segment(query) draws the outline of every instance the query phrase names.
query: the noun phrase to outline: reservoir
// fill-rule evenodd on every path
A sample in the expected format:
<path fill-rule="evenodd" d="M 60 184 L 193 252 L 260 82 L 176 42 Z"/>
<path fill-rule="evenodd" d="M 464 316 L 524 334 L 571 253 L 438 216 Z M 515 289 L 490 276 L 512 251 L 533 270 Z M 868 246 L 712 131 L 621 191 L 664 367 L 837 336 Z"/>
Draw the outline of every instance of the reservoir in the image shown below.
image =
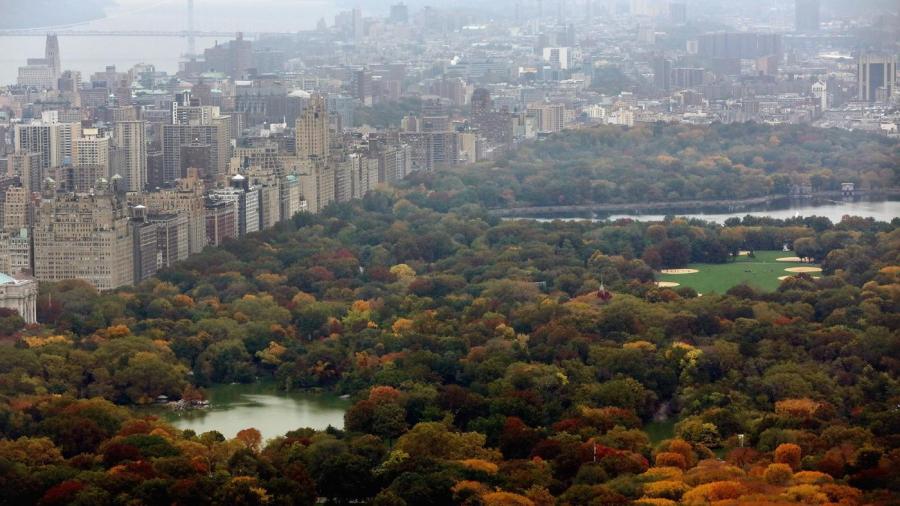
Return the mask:
<path fill-rule="evenodd" d="M 552 217 L 539 215 L 507 218 L 508 219 L 535 219 L 539 221 L 551 221 L 555 219 L 571 221 L 589 219 L 593 221 L 614 220 L 627 218 L 639 221 L 663 221 L 666 215 L 672 215 L 700 219 L 721 224 L 730 218 L 742 218 L 748 215 L 758 217 L 769 217 L 779 219 L 814 216 L 827 217 L 834 223 L 839 223 L 844 215 L 873 218 L 877 221 L 889 222 L 895 218 L 900 217 L 900 200 L 871 200 L 862 198 L 843 200 L 838 200 L 819 198 L 794 200 L 785 198 L 767 204 L 742 206 L 738 208 L 716 207 L 685 209 L 674 208 L 664 211 L 626 213 L 622 212 L 598 213 L 591 217 L 571 216 Z"/>
<path fill-rule="evenodd" d="M 227 438 L 232 438 L 241 430 L 252 427 L 260 431 L 265 440 L 299 428 L 325 429 L 329 426 L 342 429 L 344 422 L 344 413 L 351 406 L 351 402 L 333 395 L 304 392 L 294 392 L 288 393 L 277 391 L 275 383 L 265 382 L 249 384 L 217 385 L 206 390 L 210 404 L 208 408 L 179 411 L 166 410 L 161 417 L 179 429 L 192 430 L 199 434 L 213 430 L 220 432 Z"/>

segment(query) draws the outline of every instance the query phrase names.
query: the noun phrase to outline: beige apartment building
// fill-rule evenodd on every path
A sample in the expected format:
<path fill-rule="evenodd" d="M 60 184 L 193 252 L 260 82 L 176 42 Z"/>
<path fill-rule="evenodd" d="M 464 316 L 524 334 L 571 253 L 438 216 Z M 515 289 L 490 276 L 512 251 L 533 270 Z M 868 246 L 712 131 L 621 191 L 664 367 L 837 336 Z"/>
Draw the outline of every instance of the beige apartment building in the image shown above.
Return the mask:
<path fill-rule="evenodd" d="M 75 159 L 73 163 L 77 167 L 93 167 L 101 177 L 109 178 L 112 174 L 110 174 L 110 138 L 100 136 L 97 129 L 85 129 L 82 137 L 75 140 Z"/>
<path fill-rule="evenodd" d="M 300 193 L 307 202 L 307 208 L 309 212 L 317 214 L 329 204 L 335 200 L 335 172 L 333 168 L 319 161 L 310 160 L 298 175 L 300 183 Z"/>
<path fill-rule="evenodd" d="M 302 115 L 296 120 L 296 148 L 297 156 L 303 159 L 314 157 L 327 162 L 330 147 L 329 142 L 329 121 L 325 97 L 319 94 L 312 94 L 307 106 Z"/>
<path fill-rule="evenodd" d="M 204 187 L 201 181 L 194 177 L 179 179 L 175 188 L 143 193 L 128 193 L 127 200 L 129 205 L 142 205 L 146 207 L 149 214 L 182 214 L 186 216 L 188 221 L 188 244 L 189 254 L 200 253 L 207 244 L 206 227 L 206 215 L 204 193 Z"/>
<path fill-rule="evenodd" d="M 82 279 L 90 283 L 100 290 L 108 290 L 133 283 L 133 236 L 123 204 L 113 195 L 90 195 L 68 194 L 43 202 L 37 212 L 34 226 L 35 276 L 39 281 L 60 281 L 70 279 Z"/>

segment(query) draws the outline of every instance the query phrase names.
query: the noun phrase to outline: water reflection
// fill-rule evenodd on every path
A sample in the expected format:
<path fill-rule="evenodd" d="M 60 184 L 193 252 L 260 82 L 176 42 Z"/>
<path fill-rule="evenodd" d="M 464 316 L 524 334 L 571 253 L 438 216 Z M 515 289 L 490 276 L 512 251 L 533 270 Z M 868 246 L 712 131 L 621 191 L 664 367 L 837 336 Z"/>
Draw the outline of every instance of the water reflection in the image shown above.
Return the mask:
<path fill-rule="evenodd" d="M 276 437 L 292 430 L 306 427 L 322 430 L 330 426 L 342 429 L 344 413 L 350 402 L 331 395 L 307 393 L 279 393 L 272 384 L 258 383 L 246 385 L 226 385 L 214 387 L 208 390 L 211 407 L 204 409 L 196 409 L 179 412 L 166 411 L 162 416 L 179 429 L 189 429 L 199 433 L 215 430 L 230 438 L 235 436 L 240 430 L 252 427 L 260 430 L 264 438 Z"/>

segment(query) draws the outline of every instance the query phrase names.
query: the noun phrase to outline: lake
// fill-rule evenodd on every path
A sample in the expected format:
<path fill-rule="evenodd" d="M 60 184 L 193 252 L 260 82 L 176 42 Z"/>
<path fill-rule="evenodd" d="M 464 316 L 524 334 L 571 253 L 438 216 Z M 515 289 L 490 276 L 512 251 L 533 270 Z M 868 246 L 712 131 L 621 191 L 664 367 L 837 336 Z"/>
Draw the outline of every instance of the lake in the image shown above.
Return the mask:
<path fill-rule="evenodd" d="M 330 426 L 342 428 L 344 424 L 344 413 L 351 406 L 351 402 L 333 395 L 304 392 L 283 393 L 277 390 L 273 382 L 248 384 L 220 385 L 207 389 L 207 397 L 211 404 L 209 408 L 188 410 L 179 412 L 167 410 L 160 416 L 179 429 L 192 430 L 199 434 L 208 431 L 215 430 L 232 439 L 240 430 L 252 427 L 258 429 L 265 439 L 276 437 L 295 429 L 307 427 L 322 430 Z"/>
<path fill-rule="evenodd" d="M 744 206 L 739 209 L 717 208 L 705 208 L 689 210 L 674 208 L 665 212 L 657 212 L 653 214 L 633 213 L 621 213 L 597 214 L 591 221 L 613 220 L 627 218 L 639 221 L 662 221 L 667 214 L 701 219 L 721 224 L 730 218 L 742 218 L 747 215 L 783 219 L 795 217 L 819 216 L 828 218 L 836 224 L 846 215 L 871 217 L 878 221 L 889 221 L 900 216 L 900 200 L 872 200 L 860 198 L 849 200 L 838 200 L 817 198 L 799 200 L 791 199 L 781 199 L 766 205 L 754 205 Z M 514 218 L 507 219 L 535 219 L 539 221 L 551 221 L 556 219 L 572 221 L 589 219 L 585 217 L 562 217 L 558 218 L 544 217 L 534 218 L 530 217 Z"/>

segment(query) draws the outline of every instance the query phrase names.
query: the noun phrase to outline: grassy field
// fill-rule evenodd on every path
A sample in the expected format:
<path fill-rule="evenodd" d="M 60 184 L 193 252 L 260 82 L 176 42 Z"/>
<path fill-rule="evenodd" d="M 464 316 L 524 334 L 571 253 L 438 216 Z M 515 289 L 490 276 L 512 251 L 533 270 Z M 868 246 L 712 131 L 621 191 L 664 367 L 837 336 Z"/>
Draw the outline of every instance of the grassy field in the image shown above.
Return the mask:
<path fill-rule="evenodd" d="M 778 277 L 793 274 L 784 270 L 789 267 L 810 266 L 806 263 L 776 262 L 777 258 L 794 256 L 794 252 L 770 251 L 755 251 L 755 258 L 744 256 L 739 257 L 736 261 L 723 264 L 690 264 L 686 268 L 697 269 L 699 273 L 687 274 L 657 274 L 658 281 L 676 282 L 695 289 L 700 293 L 723 293 L 734 286 L 745 282 L 752 286 L 765 290 L 775 290 L 780 284 Z"/>

